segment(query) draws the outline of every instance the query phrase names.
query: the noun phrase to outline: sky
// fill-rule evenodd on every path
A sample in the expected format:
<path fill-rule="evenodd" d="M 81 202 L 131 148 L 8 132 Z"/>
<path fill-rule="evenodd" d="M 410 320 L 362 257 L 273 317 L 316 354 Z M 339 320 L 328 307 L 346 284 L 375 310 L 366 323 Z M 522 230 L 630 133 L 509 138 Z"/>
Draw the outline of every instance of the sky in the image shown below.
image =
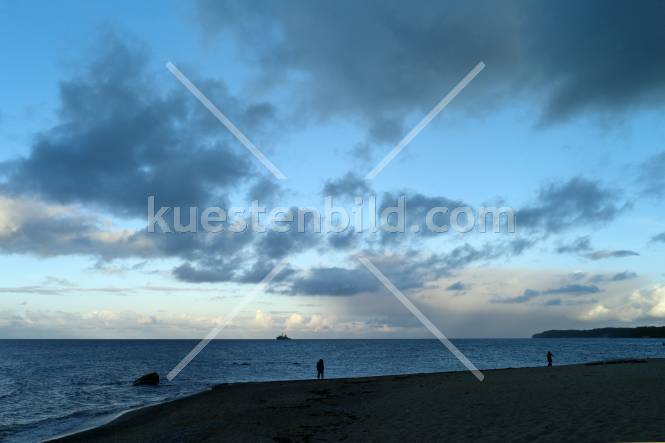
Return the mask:
<path fill-rule="evenodd" d="M 3 56 L 0 131 L 0 338 L 203 338 L 212 327 L 226 325 L 219 338 L 271 338 L 283 331 L 296 338 L 429 338 L 431 334 L 358 259 L 367 258 L 449 338 L 528 337 L 541 330 L 665 324 L 665 124 L 664 4 L 653 0 L 636 3 L 596 1 L 422 2 L 193 1 L 137 2 L 65 1 L 54 3 L 1 0 L 0 5 L 0 52 Z M 362 205 L 361 222 L 369 222 L 368 201 L 375 199 L 379 213 L 405 196 L 405 232 L 316 232 L 309 224 L 301 231 L 205 232 L 198 216 L 193 222 L 198 232 L 150 232 L 149 196 L 159 207 L 171 208 L 166 223 L 174 228 L 174 208 L 181 208 L 185 225 L 192 208 L 249 208 L 253 199 L 267 208 L 314 208 L 324 214 L 326 197 L 348 211 Z M 500 232 L 482 232 L 476 223 L 467 232 L 426 230 L 426 213 L 435 207 L 468 208 L 476 215 L 485 207 L 508 207 L 515 218 L 514 233 L 502 222 Z M 166 68 L 170 61 L 285 175 L 280 180 Z M 373 179 L 366 175 L 481 61 L 484 67 Z M 279 264 L 284 267 L 267 285 L 261 282 Z M 453 223 L 449 214 L 434 218 L 438 223 Z"/>

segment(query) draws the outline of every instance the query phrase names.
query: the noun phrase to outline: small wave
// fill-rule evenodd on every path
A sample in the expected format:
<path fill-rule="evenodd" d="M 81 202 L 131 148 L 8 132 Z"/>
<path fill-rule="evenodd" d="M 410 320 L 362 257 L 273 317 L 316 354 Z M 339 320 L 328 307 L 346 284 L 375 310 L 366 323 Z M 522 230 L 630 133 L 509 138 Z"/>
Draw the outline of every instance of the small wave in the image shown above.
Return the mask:
<path fill-rule="evenodd" d="M 68 429 L 68 423 L 71 423 L 71 429 L 80 429 L 81 425 L 88 423 L 98 426 L 113 419 L 115 414 L 119 411 L 109 410 L 81 410 L 57 416 L 40 419 L 26 423 L 16 424 L 0 428 L 0 441 L 38 441 L 60 433 L 64 430 Z"/>
<path fill-rule="evenodd" d="M 147 402 L 143 402 L 121 408 L 122 409 L 116 408 L 109 412 L 101 412 L 94 417 L 90 417 L 78 426 L 71 428 L 65 432 L 61 432 L 55 435 L 51 434 L 48 438 L 41 440 L 41 443 L 45 443 L 55 439 L 61 438 L 91 429 L 93 429 L 111 422 L 128 413 L 134 411 L 165 402 L 195 394 L 202 391 L 195 391 L 188 393 L 182 393 L 157 400 Z"/>
<path fill-rule="evenodd" d="M 120 380 L 109 380 L 103 381 L 97 380 L 73 379 L 68 381 L 68 385 L 72 387 L 76 387 L 80 386 L 84 387 L 88 386 L 101 387 L 117 386 L 124 385 L 131 385 L 133 381 L 132 379 Z"/>
<path fill-rule="evenodd" d="M 17 390 L 18 389 L 14 389 L 16 388 L 12 389 L 7 392 L 0 393 L 0 399 L 6 398 L 11 396 L 18 391 Z"/>
<path fill-rule="evenodd" d="M 118 412 L 117 408 L 101 408 L 95 409 L 89 408 L 91 409 L 85 409 L 74 411 L 70 413 L 55 416 L 32 422 L 22 426 L 33 426 L 45 424 L 51 422 L 56 422 L 69 419 L 78 418 L 85 419 L 98 417 Z M 135 407 L 141 405 L 137 402 L 134 406 L 131 405 L 127 407 Z"/>

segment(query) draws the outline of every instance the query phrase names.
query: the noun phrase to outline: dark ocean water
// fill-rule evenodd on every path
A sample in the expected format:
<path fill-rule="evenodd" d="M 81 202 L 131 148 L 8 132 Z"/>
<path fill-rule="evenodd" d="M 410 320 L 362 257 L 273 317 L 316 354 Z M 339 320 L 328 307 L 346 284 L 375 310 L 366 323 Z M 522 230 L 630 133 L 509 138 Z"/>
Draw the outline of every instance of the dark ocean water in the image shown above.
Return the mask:
<path fill-rule="evenodd" d="M 436 340 L 215 340 L 171 383 L 164 377 L 199 341 L 191 340 L 0 340 L 0 441 L 36 441 L 83 428 L 104 423 L 118 413 L 128 409 L 176 398 L 204 390 L 215 384 L 226 382 L 301 379 L 315 378 L 315 363 L 320 357 L 326 361 L 326 376 L 330 378 L 464 370 L 463 366 Z M 665 349 L 661 340 L 643 339 L 461 339 L 453 341 L 466 356 L 481 369 L 538 366 L 544 365 L 546 351 L 551 350 L 556 365 L 617 358 L 665 357 Z M 130 385 L 136 377 L 151 371 L 158 371 L 165 382 L 158 387 L 134 387 Z"/>

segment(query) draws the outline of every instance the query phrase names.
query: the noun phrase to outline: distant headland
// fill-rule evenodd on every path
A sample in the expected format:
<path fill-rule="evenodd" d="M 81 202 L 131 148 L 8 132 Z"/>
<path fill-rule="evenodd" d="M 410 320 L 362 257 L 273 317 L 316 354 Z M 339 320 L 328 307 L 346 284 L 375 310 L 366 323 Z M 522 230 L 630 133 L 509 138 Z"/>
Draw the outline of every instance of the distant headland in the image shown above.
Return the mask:
<path fill-rule="evenodd" d="M 657 326 L 642 326 L 631 328 L 601 328 L 586 330 L 550 330 L 539 333 L 533 335 L 532 338 L 665 338 L 665 326 L 655 327 Z"/>

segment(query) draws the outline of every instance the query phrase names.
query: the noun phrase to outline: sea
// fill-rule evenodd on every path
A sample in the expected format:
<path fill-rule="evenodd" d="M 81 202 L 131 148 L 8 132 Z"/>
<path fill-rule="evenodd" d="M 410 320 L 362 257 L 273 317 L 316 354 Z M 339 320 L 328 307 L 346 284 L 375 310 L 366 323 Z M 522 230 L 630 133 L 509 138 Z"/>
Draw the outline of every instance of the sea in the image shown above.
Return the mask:
<path fill-rule="evenodd" d="M 311 379 L 316 377 L 315 363 L 321 358 L 325 361 L 326 378 L 337 378 L 429 372 L 464 371 L 465 367 L 439 342 L 433 339 L 381 340 L 214 340 L 171 382 L 165 376 L 197 344 L 197 340 L 0 340 L 0 442 L 28 442 L 39 441 L 104 424 L 127 410 L 174 399 L 202 391 L 221 383 L 258 381 Z M 665 347 L 660 339 L 453 339 L 453 343 L 480 369 L 546 366 L 546 352 L 553 352 L 555 366 L 611 359 L 665 357 Z M 134 379 L 154 370 L 163 377 L 160 386 L 131 386 Z"/>

